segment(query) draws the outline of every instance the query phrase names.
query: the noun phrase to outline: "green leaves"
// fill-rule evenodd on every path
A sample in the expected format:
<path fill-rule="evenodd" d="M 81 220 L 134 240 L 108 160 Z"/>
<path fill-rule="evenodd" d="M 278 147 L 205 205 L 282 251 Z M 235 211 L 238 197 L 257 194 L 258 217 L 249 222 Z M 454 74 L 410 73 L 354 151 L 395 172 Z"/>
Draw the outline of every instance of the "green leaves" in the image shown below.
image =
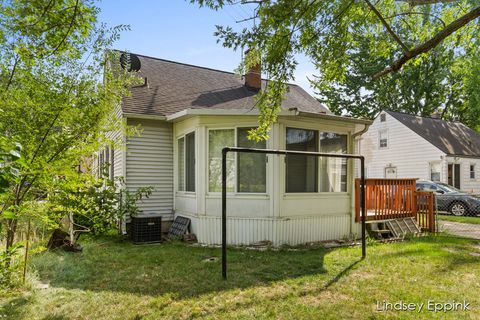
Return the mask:
<path fill-rule="evenodd" d="M 4 211 L 1 215 L 1 217 L 5 219 L 9 219 L 13 220 L 17 218 L 17 216 L 15 212 L 13 211 L 8 210 Z"/>
<path fill-rule="evenodd" d="M 137 80 L 135 75 L 120 71 L 113 75 L 115 65 L 107 66 L 105 59 L 110 57 L 114 61 L 119 58 L 108 50 L 120 33 L 129 28 L 124 25 L 112 28 L 96 23 L 98 11 L 93 0 L 66 0 L 56 1 L 28 0 L 1 1 L 0 20 L 0 110 L 0 142 L 5 141 L 6 148 L 0 147 L 0 195 L 1 209 L 0 223 L 13 217 L 7 212 L 13 204 L 21 206 L 16 212 L 18 218 L 26 212 L 42 215 L 39 220 L 52 221 L 46 212 L 35 210 L 40 201 L 45 199 L 47 191 L 52 191 L 52 187 L 98 148 L 99 144 L 108 141 L 107 134 L 109 130 L 122 130 L 123 124 L 120 119 L 112 117 L 123 96 L 127 95 L 129 86 Z M 15 233 L 16 224 L 12 224 L 6 247 L 14 243 L 11 234 Z"/>
<path fill-rule="evenodd" d="M 252 12 L 257 22 L 252 28 L 239 30 L 228 26 L 218 26 L 215 34 L 222 45 L 234 49 L 255 47 L 261 52 L 262 72 L 273 81 L 257 96 L 257 104 L 260 111 L 259 128 L 251 133 L 252 139 L 264 139 L 268 137 L 268 129 L 275 120 L 280 110 L 280 104 L 286 89 L 285 83 L 292 80 L 296 64 L 295 55 L 301 53 L 310 58 L 317 68 L 318 74 L 314 83 L 324 101 L 337 113 L 349 112 L 355 116 L 373 117 L 380 104 L 384 108 L 405 108 L 413 102 L 412 110 L 426 115 L 434 108 L 452 106 L 462 99 L 455 85 L 459 75 L 449 71 L 451 64 L 469 50 L 477 50 L 479 44 L 473 45 L 480 37 L 478 24 L 469 23 L 444 40 L 436 50 L 427 50 L 402 66 L 404 70 L 375 81 L 372 76 L 391 66 L 408 51 L 430 40 L 449 24 L 468 13 L 478 5 L 478 1 L 449 1 L 411 6 L 405 1 L 372 1 L 375 11 L 364 1 L 341 0 L 329 1 L 297 0 L 280 0 L 276 1 L 259 1 L 257 6 Z M 194 2 L 217 10 L 224 6 L 244 3 L 231 1 L 198 0 Z M 242 69 L 248 62 L 244 61 L 241 65 Z"/>

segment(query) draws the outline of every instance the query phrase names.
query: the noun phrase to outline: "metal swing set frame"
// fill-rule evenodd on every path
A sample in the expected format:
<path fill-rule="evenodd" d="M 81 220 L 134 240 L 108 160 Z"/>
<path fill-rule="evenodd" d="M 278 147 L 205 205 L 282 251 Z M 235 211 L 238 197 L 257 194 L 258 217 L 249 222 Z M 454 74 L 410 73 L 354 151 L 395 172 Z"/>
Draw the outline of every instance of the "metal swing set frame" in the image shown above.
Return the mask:
<path fill-rule="evenodd" d="M 366 227 L 365 223 L 366 219 L 365 196 L 365 160 L 364 156 L 352 154 L 339 154 L 315 152 L 280 150 L 231 147 L 222 148 L 222 216 L 221 220 L 222 234 L 222 276 L 225 281 L 227 278 L 227 200 L 227 152 L 242 153 L 271 154 L 278 155 L 301 155 L 318 157 L 322 157 L 360 160 L 361 166 L 360 189 L 361 222 L 362 259 L 366 257 Z"/>

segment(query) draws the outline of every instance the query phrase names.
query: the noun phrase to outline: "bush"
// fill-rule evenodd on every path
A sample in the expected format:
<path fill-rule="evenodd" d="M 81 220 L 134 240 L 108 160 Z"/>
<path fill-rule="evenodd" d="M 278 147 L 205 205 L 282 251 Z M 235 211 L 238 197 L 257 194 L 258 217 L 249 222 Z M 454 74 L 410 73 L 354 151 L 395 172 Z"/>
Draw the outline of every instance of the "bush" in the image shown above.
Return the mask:
<path fill-rule="evenodd" d="M 133 216 L 138 215 L 140 211 L 137 205 L 137 201 L 149 196 L 153 191 L 152 187 L 139 188 L 136 192 L 131 192 L 127 190 L 123 179 L 119 178 L 112 180 L 105 174 L 101 177 L 97 178 L 89 174 L 78 174 L 74 176 L 61 178 L 58 183 L 56 189 L 48 199 L 51 206 L 51 216 L 59 223 L 63 218 L 68 217 L 72 214 L 76 229 L 84 227 L 94 234 L 104 234 L 113 229 L 117 226 L 120 219 L 127 215 Z"/>
<path fill-rule="evenodd" d="M 0 288 L 9 288 L 14 286 L 18 279 L 18 274 L 20 266 L 18 262 L 15 258 L 20 248 L 24 247 L 20 244 L 15 244 L 7 250 L 0 253 Z"/>

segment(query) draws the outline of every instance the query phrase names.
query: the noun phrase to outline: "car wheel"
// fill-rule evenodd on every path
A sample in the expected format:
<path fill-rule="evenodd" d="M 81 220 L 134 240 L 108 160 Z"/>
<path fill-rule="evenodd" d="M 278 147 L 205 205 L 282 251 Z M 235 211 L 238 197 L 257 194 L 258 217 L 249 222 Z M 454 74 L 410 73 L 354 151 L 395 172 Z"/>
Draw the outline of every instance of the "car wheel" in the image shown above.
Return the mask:
<path fill-rule="evenodd" d="M 450 210 L 449 210 L 452 215 L 458 216 L 462 216 L 466 214 L 467 213 L 467 209 L 466 205 L 460 202 L 455 202 L 450 206 Z"/>

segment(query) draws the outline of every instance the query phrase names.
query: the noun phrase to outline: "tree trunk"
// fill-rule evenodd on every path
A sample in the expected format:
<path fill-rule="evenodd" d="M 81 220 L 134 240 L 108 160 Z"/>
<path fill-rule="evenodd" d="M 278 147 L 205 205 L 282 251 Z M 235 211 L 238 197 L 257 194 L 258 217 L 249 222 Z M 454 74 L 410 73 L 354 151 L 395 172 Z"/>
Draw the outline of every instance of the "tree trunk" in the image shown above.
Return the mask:
<path fill-rule="evenodd" d="M 6 250 L 7 250 L 13 246 L 16 232 L 17 226 L 17 220 L 15 219 L 7 219 L 6 224 L 7 229 L 6 246 Z"/>
<path fill-rule="evenodd" d="M 74 225 L 73 214 L 71 211 L 69 214 L 69 227 L 70 245 L 72 247 L 74 247 L 75 243 Z"/>

